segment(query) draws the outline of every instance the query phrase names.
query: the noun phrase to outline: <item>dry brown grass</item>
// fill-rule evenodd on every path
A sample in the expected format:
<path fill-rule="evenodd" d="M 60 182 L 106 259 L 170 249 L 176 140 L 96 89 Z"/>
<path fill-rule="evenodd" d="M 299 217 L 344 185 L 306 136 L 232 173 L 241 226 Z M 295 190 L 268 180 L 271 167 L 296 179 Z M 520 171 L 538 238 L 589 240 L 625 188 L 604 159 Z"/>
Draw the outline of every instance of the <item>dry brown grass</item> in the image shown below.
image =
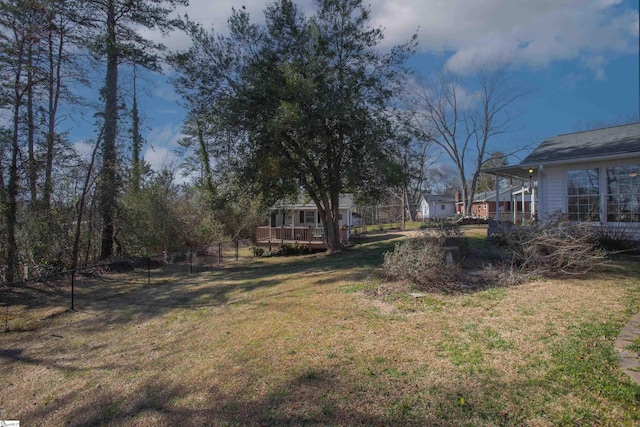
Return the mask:
<path fill-rule="evenodd" d="M 0 399 L 1 419 L 20 419 L 24 425 L 110 425 L 114 426 L 203 425 L 516 425 L 545 426 L 562 424 L 636 425 L 640 415 L 632 406 L 640 402 L 640 387 L 632 385 L 622 374 L 601 366 L 605 378 L 599 391 L 575 384 L 563 358 L 569 340 L 579 336 L 587 324 L 611 324 L 617 329 L 640 305 L 638 280 L 625 268 L 585 278 L 562 281 L 535 281 L 521 286 L 457 295 L 430 294 L 422 298 L 411 298 L 402 284 L 382 284 L 376 272 L 385 250 L 391 249 L 395 239 L 384 240 L 384 235 L 335 257 L 314 255 L 297 258 L 275 258 L 231 265 L 198 275 L 170 274 L 146 287 L 142 275 L 118 274 L 84 282 L 76 311 L 52 318 L 35 330 L 0 335 L 0 377 L 5 380 Z M 592 346 L 610 347 L 612 337 L 595 335 L 578 341 Z M 613 383 L 614 392 L 604 386 Z"/>

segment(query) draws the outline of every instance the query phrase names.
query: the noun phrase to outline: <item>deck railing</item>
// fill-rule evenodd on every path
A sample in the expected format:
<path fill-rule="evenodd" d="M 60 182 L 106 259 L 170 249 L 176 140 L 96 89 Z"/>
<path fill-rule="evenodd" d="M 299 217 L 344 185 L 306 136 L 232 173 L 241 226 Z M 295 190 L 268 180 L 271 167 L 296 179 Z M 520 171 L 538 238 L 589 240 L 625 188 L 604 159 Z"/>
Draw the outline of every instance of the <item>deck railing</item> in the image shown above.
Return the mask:
<path fill-rule="evenodd" d="M 529 222 L 535 221 L 535 215 L 533 215 L 527 211 L 523 212 L 519 209 L 515 214 L 516 217 L 515 220 L 516 223 Z M 499 212 L 497 220 L 502 221 L 509 221 L 514 222 L 514 211 L 507 211 L 505 212 Z M 490 219 L 496 219 L 496 212 L 489 212 L 488 217 Z"/>
<path fill-rule="evenodd" d="M 316 249 L 326 249 L 326 244 L 324 238 L 324 229 L 320 227 L 307 227 L 285 226 L 273 227 L 263 226 L 261 227 L 256 227 L 256 237 L 255 244 L 259 246 L 270 246 L 280 244 L 297 242 L 302 244 L 306 244 Z M 339 234 L 340 241 L 345 242 L 349 239 L 349 230 L 345 227 L 340 227 Z"/>
<path fill-rule="evenodd" d="M 315 227 L 298 227 L 288 226 L 272 227 L 265 226 L 256 228 L 256 242 L 281 242 L 294 241 L 310 243 L 323 243 L 324 239 L 323 236 L 324 232 L 323 228 Z"/>

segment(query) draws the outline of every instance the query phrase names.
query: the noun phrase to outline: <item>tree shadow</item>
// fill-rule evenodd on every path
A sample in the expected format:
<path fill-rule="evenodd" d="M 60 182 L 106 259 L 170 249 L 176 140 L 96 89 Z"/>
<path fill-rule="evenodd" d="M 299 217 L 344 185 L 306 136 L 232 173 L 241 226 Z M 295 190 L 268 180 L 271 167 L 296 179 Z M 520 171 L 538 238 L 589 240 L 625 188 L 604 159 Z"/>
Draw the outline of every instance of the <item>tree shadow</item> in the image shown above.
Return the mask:
<path fill-rule="evenodd" d="M 293 292 L 309 286 L 325 286 L 334 283 L 335 279 L 323 279 L 321 275 L 338 273 L 341 281 L 363 280 L 370 273 L 366 270 L 379 267 L 386 251 L 392 250 L 400 234 L 389 233 L 363 238 L 354 246 L 334 255 L 316 254 L 278 258 L 273 260 L 253 259 L 230 263 L 201 270 L 192 274 L 188 274 L 188 265 L 157 266 L 150 270 L 143 268 L 117 274 L 76 275 L 74 310 L 82 312 L 91 312 L 94 317 L 82 321 L 88 328 L 92 323 L 95 330 L 102 328 L 106 322 L 112 324 L 125 324 L 133 321 L 144 321 L 151 318 L 162 316 L 175 309 L 196 309 L 221 307 L 230 304 L 255 304 L 257 291 L 271 289 L 269 293 L 260 293 L 259 299 L 276 298 L 287 292 Z M 64 311 L 70 307 L 70 284 L 49 291 L 41 298 L 30 300 L 28 309 L 50 305 L 54 301 Z M 275 291 L 274 289 L 285 281 L 291 281 L 291 275 L 301 278 L 299 286 L 294 282 L 289 290 Z"/>
<path fill-rule="evenodd" d="M 534 378 L 503 378 L 494 373 L 461 368 L 457 375 L 452 374 L 435 382 L 426 382 L 421 378 L 409 379 L 408 384 L 398 381 L 390 386 L 384 377 L 342 376 L 339 369 L 311 366 L 259 391 L 251 383 L 231 388 L 218 385 L 214 379 L 200 378 L 197 384 L 187 384 L 179 378 L 168 381 L 157 373 L 150 374 L 144 379 L 121 389 L 99 384 L 87 385 L 82 389 L 63 390 L 48 404 L 25 409 L 20 420 L 27 425 L 44 424 L 78 426 L 109 425 L 262 426 L 306 426 L 329 425 L 354 426 L 442 426 L 465 425 L 525 425 L 550 409 L 549 416 L 557 415 L 557 403 L 564 400 L 567 387 L 559 386 L 545 394 L 547 402 L 528 403 L 529 395 L 537 396 L 555 382 L 545 376 Z M 599 415 L 591 413 L 586 424 L 599 424 Z M 621 383 L 631 393 L 637 393 L 638 385 Z"/>
<path fill-rule="evenodd" d="M 385 413 L 385 408 L 379 408 L 381 413 L 370 413 L 365 405 L 357 405 L 362 396 L 350 396 L 351 383 L 332 370 L 310 368 L 267 392 L 251 398 L 247 390 L 226 391 L 215 385 L 197 387 L 176 383 L 167 383 L 160 377 L 153 377 L 123 391 L 96 385 L 88 396 L 83 390 L 71 390 L 62 392 L 48 405 L 35 407 L 25 412 L 22 420 L 25 424 L 48 423 L 74 426 L 107 425 L 179 425 L 184 426 L 217 425 L 269 426 L 339 425 L 386 426 L 418 426 L 433 425 L 428 421 L 432 418 L 428 413 L 407 415 L 391 409 Z"/>

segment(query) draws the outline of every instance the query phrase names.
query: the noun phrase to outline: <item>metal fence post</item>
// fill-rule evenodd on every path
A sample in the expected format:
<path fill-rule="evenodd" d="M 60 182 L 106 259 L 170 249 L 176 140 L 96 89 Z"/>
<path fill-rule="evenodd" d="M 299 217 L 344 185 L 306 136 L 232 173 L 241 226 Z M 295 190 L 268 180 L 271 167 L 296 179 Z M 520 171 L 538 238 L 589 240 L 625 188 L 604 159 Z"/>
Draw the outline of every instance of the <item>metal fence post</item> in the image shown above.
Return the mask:
<path fill-rule="evenodd" d="M 148 284 L 150 287 L 151 273 L 151 257 L 150 255 L 147 259 L 147 271 L 148 269 L 147 280 Z"/>
<path fill-rule="evenodd" d="M 238 261 L 239 257 L 239 241 L 237 238 L 235 241 L 235 249 L 236 261 Z"/>
<path fill-rule="evenodd" d="M 76 271 L 74 270 L 72 271 L 71 272 L 71 311 L 74 311 L 75 307 L 74 306 L 74 291 L 75 273 Z"/>
<path fill-rule="evenodd" d="M 222 246 L 221 242 L 219 242 L 218 247 L 218 264 L 221 264 L 222 260 Z"/>

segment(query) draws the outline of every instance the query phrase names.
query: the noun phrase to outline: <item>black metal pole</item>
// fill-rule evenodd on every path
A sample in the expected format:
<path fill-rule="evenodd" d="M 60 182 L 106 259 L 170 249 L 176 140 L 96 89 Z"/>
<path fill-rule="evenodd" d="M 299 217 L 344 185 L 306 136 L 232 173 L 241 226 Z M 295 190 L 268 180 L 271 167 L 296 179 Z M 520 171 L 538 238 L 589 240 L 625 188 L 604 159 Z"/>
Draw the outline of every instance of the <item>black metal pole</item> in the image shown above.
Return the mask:
<path fill-rule="evenodd" d="M 148 272 L 147 278 L 148 280 L 148 285 L 150 285 L 151 273 L 151 258 L 149 255 L 147 264 Z"/>
<path fill-rule="evenodd" d="M 239 255 L 239 242 L 237 238 L 235 241 L 235 247 L 236 261 L 238 261 Z"/>
<path fill-rule="evenodd" d="M 191 248 L 189 251 L 189 270 L 190 274 L 193 274 L 193 263 L 192 265 L 193 257 L 193 251 Z"/>
<path fill-rule="evenodd" d="M 221 242 L 219 242 L 218 247 L 218 264 L 221 264 L 222 260 L 222 255 Z"/>
<path fill-rule="evenodd" d="M 74 287 L 75 271 L 74 269 L 71 273 L 71 309 L 73 312 L 75 308 L 74 305 Z"/>

